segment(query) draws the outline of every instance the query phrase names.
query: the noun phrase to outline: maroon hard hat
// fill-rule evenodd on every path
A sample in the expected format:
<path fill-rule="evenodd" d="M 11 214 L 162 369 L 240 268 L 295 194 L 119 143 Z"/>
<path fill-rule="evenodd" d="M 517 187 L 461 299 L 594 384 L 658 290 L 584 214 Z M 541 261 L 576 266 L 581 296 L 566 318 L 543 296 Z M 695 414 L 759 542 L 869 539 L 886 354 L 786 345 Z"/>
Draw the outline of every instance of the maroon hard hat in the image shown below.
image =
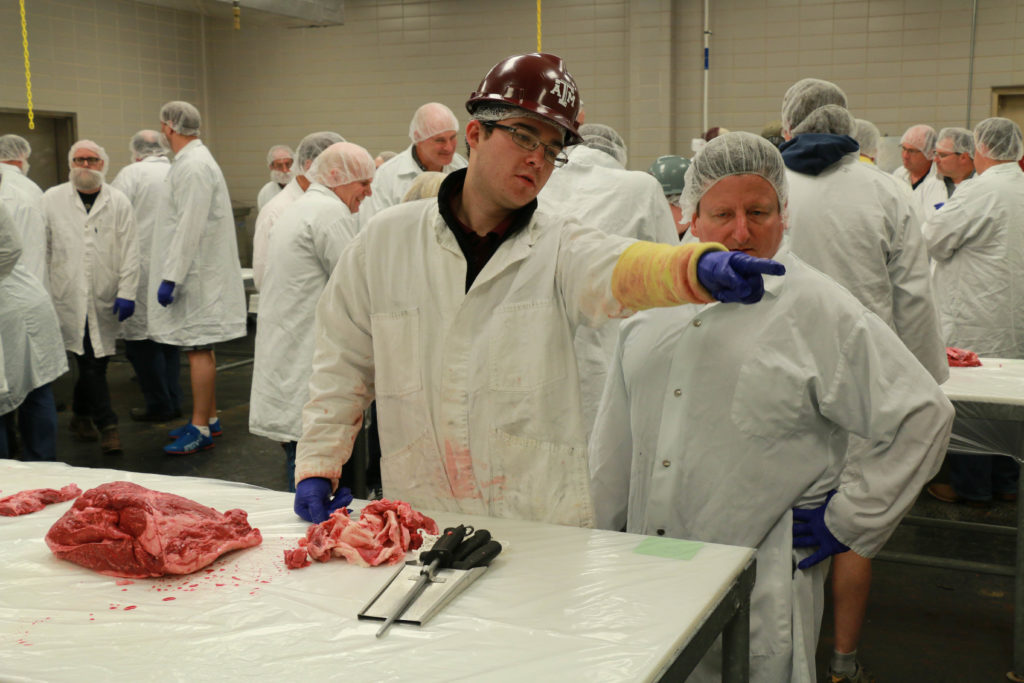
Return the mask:
<path fill-rule="evenodd" d="M 581 103 L 575 81 L 565 68 L 562 59 L 556 55 L 544 53 L 531 53 L 509 57 L 501 61 L 490 70 L 466 103 L 467 110 L 472 114 L 481 105 L 490 102 L 507 104 L 538 114 L 567 131 L 565 145 L 579 144 L 583 140 L 578 132 L 578 116 Z"/>

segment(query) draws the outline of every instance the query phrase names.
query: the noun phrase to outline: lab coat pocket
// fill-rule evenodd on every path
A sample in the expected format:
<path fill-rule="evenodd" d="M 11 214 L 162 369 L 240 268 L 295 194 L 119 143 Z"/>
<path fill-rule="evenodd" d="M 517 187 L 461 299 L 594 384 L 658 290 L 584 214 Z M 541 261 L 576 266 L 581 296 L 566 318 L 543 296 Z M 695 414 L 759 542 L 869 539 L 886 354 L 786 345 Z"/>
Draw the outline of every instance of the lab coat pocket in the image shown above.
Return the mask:
<path fill-rule="evenodd" d="M 406 446 L 392 453 L 383 455 L 380 464 L 383 489 L 389 499 L 405 501 L 418 508 L 442 511 L 457 511 L 452 491 L 445 474 L 432 432 L 425 431 Z"/>
<path fill-rule="evenodd" d="M 515 302 L 500 307 L 495 311 L 489 339 L 489 386 L 491 390 L 508 391 L 531 391 L 545 384 L 566 378 L 568 364 L 573 361 L 571 355 L 572 341 L 564 314 L 554 300 Z"/>
<path fill-rule="evenodd" d="M 415 307 L 410 309 L 371 315 L 371 322 L 375 368 L 375 382 L 377 396 L 398 396 L 422 390 L 422 377 L 420 360 L 419 309 Z"/>
<path fill-rule="evenodd" d="M 730 415 L 735 426 L 748 435 L 770 439 L 778 439 L 800 430 L 802 417 L 817 411 L 811 411 L 807 380 L 795 360 L 762 350 L 754 351 L 754 355 L 741 366 L 733 394 Z"/>
<path fill-rule="evenodd" d="M 589 475 L 585 445 L 576 447 L 515 436 L 494 428 L 490 433 L 488 447 L 491 454 L 493 481 L 497 489 L 492 498 L 492 507 L 498 517 L 513 518 L 582 527 L 594 527 L 595 519 L 589 488 Z"/>

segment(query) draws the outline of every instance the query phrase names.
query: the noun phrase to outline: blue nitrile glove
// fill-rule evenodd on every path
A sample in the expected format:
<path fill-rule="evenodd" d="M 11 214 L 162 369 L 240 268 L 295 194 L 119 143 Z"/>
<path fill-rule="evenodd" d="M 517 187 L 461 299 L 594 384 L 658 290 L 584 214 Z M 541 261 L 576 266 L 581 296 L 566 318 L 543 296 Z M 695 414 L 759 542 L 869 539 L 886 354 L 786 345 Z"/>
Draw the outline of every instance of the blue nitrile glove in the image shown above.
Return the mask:
<path fill-rule="evenodd" d="M 825 524 L 824 518 L 827 505 L 836 492 L 831 490 L 824 504 L 817 508 L 811 509 L 793 508 L 793 544 L 794 548 L 809 547 L 818 547 L 818 551 L 798 563 L 797 568 L 801 570 L 807 569 L 831 556 L 851 549 L 834 537 Z"/>
<path fill-rule="evenodd" d="M 767 259 L 757 258 L 741 252 L 712 251 L 703 253 L 697 265 L 697 275 L 700 282 L 717 300 L 727 303 L 739 302 L 747 304 L 756 303 L 762 298 L 764 291 L 762 274 L 781 275 L 785 274 L 785 267 L 780 263 Z"/>
<path fill-rule="evenodd" d="M 115 302 L 113 308 L 113 313 L 117 315 L 119 322 L 125 320 L 133 315 L 135 308 L 135 302 L 132 300 L 128 300 L 120 298 L 115 298 Z"/>
<path fill-rule="evenodd" d="M 319 477 L 312 477 L 300 481 L 296 487 L 294 510 L 298 516 L 307 521 L 317 524 L 326 520 L 333 511 L 346 506 L 352 501 L 353 497 L 349 489 L 340 486 L 332 501 L 331 496 L 331 483 L 328 479 Z"/>
<path fill-rule="evenodd" d="M 158 302 L 165 307 L 169 305 L 174 301 L 173 292 L 175 287 L 175 283 L 164 279 L 159 286 L 157 296 Z"/>

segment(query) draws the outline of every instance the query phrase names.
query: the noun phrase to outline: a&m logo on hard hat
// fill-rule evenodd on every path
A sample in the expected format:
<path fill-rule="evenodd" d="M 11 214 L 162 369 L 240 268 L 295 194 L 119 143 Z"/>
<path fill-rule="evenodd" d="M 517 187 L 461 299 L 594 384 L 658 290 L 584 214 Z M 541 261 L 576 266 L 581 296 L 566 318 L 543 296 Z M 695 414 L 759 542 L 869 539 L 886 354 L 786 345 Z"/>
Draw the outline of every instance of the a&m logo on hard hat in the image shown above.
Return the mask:
<path fill-rule="evenodd" d="M 574 104 L 576 97 L 576 90 L 573 84 L 558 78 L 554 78 L 555 84 L 552 93 L 559 97 L 559 104 L 564 107 L 570 104 Z"/>

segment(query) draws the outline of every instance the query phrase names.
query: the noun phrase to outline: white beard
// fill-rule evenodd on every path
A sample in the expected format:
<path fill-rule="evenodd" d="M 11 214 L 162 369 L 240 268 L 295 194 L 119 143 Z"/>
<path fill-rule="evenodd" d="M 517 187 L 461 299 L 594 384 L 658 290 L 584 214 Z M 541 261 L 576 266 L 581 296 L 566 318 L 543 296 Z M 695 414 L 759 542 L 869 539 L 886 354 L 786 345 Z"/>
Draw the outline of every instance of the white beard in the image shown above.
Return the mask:
<path fill-rule="evenodd" d="M 294 175 L 292 172 L 283 172 L 275 170 L 271 170 L 270 175 L 272 180 L 280 185 L 286 185 L 293 179 Z"/>
<path fill-rule="evenodd" d="M 90 192 L 99 189 L 102 185 L 105 179 L 104 173 L 87 168 L 80 168 L 76 167 L 71 169 L 70 176 L 70 180 L 73 186 L 78 190 L 84 192 Z"/>

